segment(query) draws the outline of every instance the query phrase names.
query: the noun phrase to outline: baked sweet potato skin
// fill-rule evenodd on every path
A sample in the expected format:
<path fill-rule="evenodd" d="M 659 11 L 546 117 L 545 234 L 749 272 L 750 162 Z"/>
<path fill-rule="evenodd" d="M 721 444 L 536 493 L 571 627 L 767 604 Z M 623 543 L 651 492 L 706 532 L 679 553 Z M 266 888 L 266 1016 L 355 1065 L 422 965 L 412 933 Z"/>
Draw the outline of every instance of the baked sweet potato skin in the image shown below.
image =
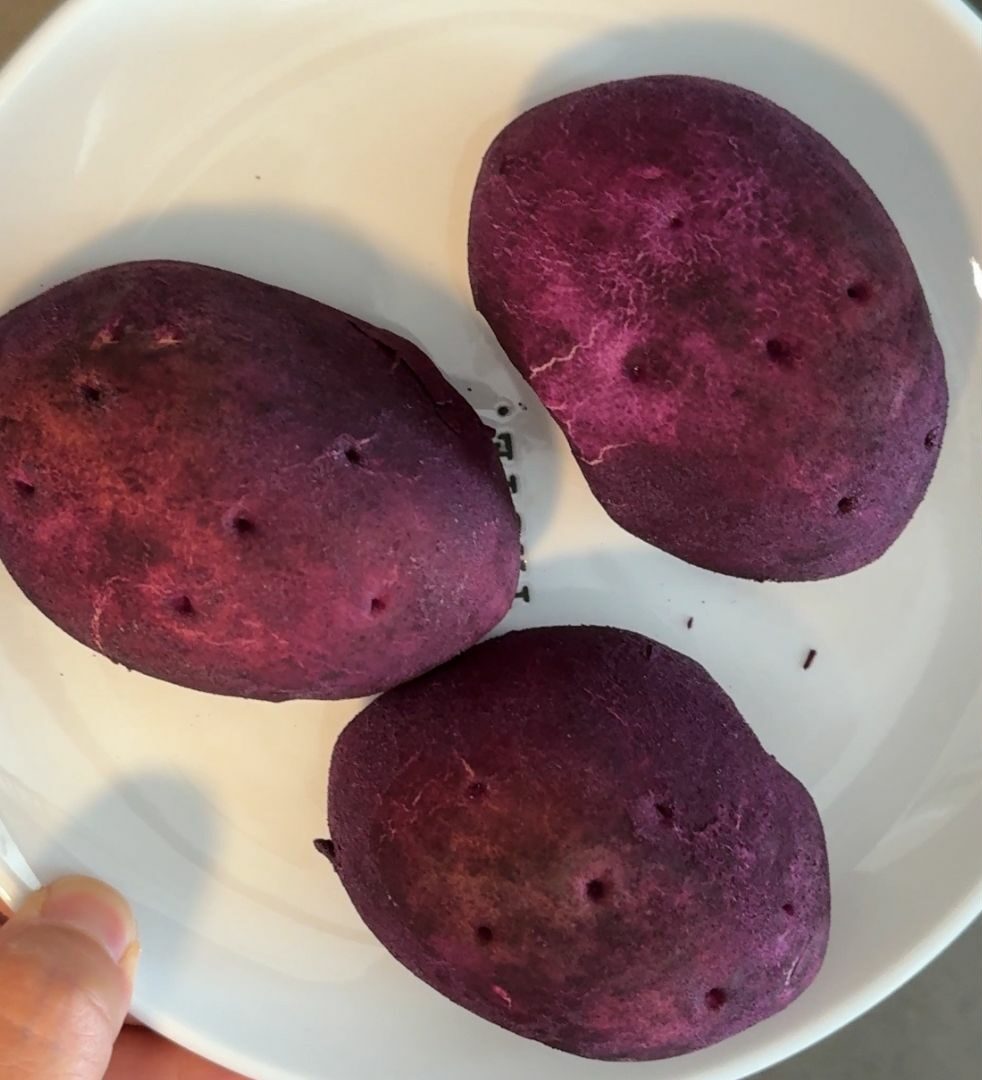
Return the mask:
<path fill-rule="evenodd" d="M 507 126 L 491 144 L 480 171 L 470 216 L 469 261 L 474 298 L 502 346 L 562 427 L 595 495 L 615 521 L 642 539 L 703 568 L 754 579 L 805 580 L 842 575 L 876 560 L 900 534 L 924 496 L 940 449 L 948 407 L 944 360 L 913 264 L 889 215 L 854 168 L 826 139 L 778 105 L 739 87 L 699 77 L 655 76 L 598 85 L 534 107 Z"/>
<path fill-rule="evenodd" d="M 514 632 L 480 645 L 434 672 L 381 696 L 344 729 L 333 754 L 328 791 L 330 842 L 320 842 L 364 921 L 396 959 L 448 998 L 508 1030 L 582 1056 L 613 1061 L 672 1057 L 719 1041 L 783 1009 L 812 982 L 824 957 L 829 927 L 829 877 L 822 824 L 806 789 L 765 752 L 726 694 L 697 663 L 634 632 L 596 627 L 555 627 Z"/>
<path fill-rule="evenodd" d="M 144 261 L 102 269 L 58 286 L 0 319 L 0 558 L 28 597 L 71 636 L 126 666 L 197 690 L 270 700 L 353 697 L 377 692 L 439 664 L 477 641 L 505 615 L 513 599 L 520 557 L 518 523 L 490 433 L 422 352 L 408 341 L 310 299 L 221 270 L 185 263 Z"/>

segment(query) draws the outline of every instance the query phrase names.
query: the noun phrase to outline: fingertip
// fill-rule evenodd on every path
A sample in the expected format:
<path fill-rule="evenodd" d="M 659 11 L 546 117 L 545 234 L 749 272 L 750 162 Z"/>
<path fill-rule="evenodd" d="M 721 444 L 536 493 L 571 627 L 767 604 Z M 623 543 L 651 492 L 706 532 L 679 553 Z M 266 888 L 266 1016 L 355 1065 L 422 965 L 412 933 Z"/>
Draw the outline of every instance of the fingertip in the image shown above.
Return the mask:
<path fill-rule="evenodd" d="M 86 877 L 70 877 L 59 880 L 30 896 L 0 933 L 0 1052 L 5 1067 L 26 1078 L 64 1076 L 101 1080 L 131 999 L 133 975 L 139 954 L 135 920 L 128 904 L 114 889 Z"/>
<path fill-rule="evenodd" d="M 44 923 L 69 927 L 86 935 L 106 950 L 114 962 L 119 965 L 137 942 L 137 929 L 134 915 L 128 903 L 117 890 L 106 884 L 86 876 L 72 875 L 59 879 L 30 897 L 18 914 L 17 918 L 34 918 Z"/>

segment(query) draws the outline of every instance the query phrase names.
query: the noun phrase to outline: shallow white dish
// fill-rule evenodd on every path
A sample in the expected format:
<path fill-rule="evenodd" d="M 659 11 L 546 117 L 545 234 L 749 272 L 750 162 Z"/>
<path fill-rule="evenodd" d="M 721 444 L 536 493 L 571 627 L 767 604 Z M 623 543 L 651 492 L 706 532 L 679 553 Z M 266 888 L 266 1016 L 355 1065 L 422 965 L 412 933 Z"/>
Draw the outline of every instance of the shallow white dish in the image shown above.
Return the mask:
<path fill-rule="evenodd" d="M 545 1080 L 735 1080 L 795 1052 L 869 1008 L 934 956 L 982 908 L 982 746 L 979 730 L 982 641 L 980 507 L 982 124 L 980 25 L 958 0 L 755 0 L 213 0 L 72 0 L 0 76 L 0 309 L 87 268 L 136 257 L 175 257 L 213 263 L 309 294 L 415 337 L 485 416 L 511 438 L 530 565 L 508 627 L 554 622 L 608 622 L 641 630 L 698 658 L 723 683 L 770 750 L 809 786 L 824 814 L 832 859 L 834 918 L 829 960 L 814 987 L 783 1014 L 724 1044 L 668 1063 L 606 1065 L 578 1060 L 520 1040 L 468 1015 L 404 973 L 364 929 L 311 839 L 324 833 L 324 779 L 333 739 L 358 704 L 267 705 L 206 697 L 123 671 L 74 643 L 36 612 L 1 571 L 0 578 L 0 844 L 6 892 L 72 868 L 110 879 L 136 902 L 147 948 L 137 993 L 138 1015 L 168 1035 L 261 1080 L 481 1080 L 504 1075 Z M 840 580 L 801 585 L 757 585 L 701 572 L 626 536 L 595 507 L 553 424 L 507 365 L 468 299 L 464 242 L 469 199 L 481 154 L 500 127 L 527 105 L 607 78 L 663 71 L 699 73 L 732 80 L 770 96 L 815 126 L 852 160 L 891 212 L 915 259 L 946 354 L 953 406 L 937 476 L 914 522 L 879 563 Z M 801 670 L 808 648 L 819 650 L 813 668 Z"/>

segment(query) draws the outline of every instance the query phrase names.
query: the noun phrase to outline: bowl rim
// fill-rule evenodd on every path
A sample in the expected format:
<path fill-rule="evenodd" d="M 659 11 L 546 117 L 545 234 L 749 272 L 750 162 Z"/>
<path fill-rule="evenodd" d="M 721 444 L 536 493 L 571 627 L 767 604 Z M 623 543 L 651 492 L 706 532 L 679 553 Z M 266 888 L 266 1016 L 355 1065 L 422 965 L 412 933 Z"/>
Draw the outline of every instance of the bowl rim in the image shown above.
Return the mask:
<path fill-rule="evenodd" d="M 982 913 L 982 870 L 962 895 L 953 897 L 945 914 L 936 918 L 930 930 L 864 984 L 809 1021 L 768 1040 L 765 1046 L 746 1053 L 748 1060 L 753 1056 L 752 1073 L 770 1068 L 806 1050 L 869 1012 L 920 972 L 955 941 Z M 10 94 L 61 36 L 72 33 L 87 16 L 89 9 L 105 4 L 108 0 L 63 0 L 25 38 L 0 68 L 0 94 Z M 134 1017 L 166 1038 L 247 1076 L 261 1064 L 255 1058 L 171 1015 L 136 1003 L 132 1010 Z M 982 10 L 973 9 L 968 0 L 918 0 L 950 23 L 955 32 L 966 38 L 982 60 Z M 15 903 L 35 884 L 26 879 L 35 877 L 19 852 L 7 842 L 0 846 L 0 895 L 5 891 Z M 733 1080 L 732 1061 L 705 1066 L 700 1080 Z M 262 1063 L 264 1077 L 296 1080 L 295 1072 Z M 968 709 L 975 708 L 982 697 L 979 693 Z M 0 837 L 5 835 L 0 822 Z"/>

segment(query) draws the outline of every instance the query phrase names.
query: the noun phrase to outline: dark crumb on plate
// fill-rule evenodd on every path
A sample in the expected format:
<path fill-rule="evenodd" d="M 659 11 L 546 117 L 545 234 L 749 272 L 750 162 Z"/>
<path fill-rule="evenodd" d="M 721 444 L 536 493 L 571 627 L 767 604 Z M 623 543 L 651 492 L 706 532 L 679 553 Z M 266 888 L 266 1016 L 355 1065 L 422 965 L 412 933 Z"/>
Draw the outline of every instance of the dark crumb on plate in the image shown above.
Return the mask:
<path fill-rule="evenodd" d="M 686 625 L 687 629 L 691 629 L 694 624 L 694 617 L 690 616 L 687 620 Z"/>
<path fill-rule="evenodd" d="M 817 651 L 813 648 L 808 651 L 803 664 L 803 669 L 808 670 L 811 666 L 817 655 Z"/>

